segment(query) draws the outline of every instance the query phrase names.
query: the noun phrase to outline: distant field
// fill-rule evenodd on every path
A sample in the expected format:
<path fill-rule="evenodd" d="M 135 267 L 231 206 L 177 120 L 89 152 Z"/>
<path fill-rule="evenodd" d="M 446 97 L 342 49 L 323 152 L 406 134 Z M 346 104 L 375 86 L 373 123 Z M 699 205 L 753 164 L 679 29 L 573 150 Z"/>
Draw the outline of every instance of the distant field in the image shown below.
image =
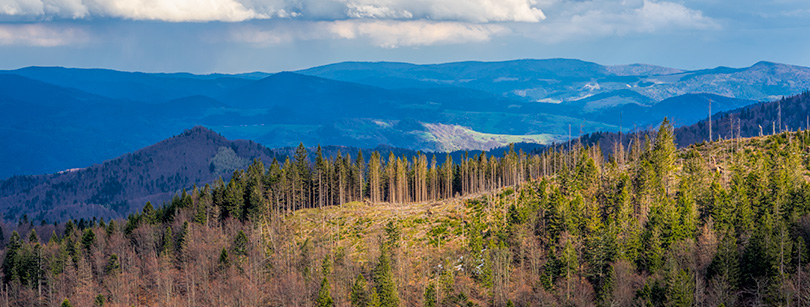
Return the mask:
<path fill-rule="evenodd" d="M 519 135 L 497 134 L 484 133 L 475 131 L 463 126 L 439 124 L 424 124 L 432 138 L 443 147 L 439 150 L 446 151 L 453 151 L 466 149 L 481 150 L 487 150 L 505 145 L 511 143 L 527 143 L 548 144 L 563 139 L 561 135 L 543 134 Z"/>

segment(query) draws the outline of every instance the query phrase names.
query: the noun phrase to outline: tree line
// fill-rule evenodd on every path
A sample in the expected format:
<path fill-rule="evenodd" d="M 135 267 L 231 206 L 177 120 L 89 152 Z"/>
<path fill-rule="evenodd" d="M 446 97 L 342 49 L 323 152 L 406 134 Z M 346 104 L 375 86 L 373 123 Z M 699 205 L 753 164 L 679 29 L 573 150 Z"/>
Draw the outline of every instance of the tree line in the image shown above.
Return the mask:
<path fill-rule="evenodd" d="M 257 159 L 245 170 L 236 170 L 227 184 L 221 178 L 211 185 L 207 185 L 200 189 L 194 187 L 188 196 L 184 190 L 180 198 L 203 199 L 204 209 L 209 215 L 212 207 L 222 208 L 217 218 L 234 217 L 243 220 L 255 220 L 272 215 L 278 215 L 304 208 L 317 208 L 359 201 L 367 201 L 373 203 L 395 203 L 400 204 L 433 201 L 489 191 L 535 179 L 545 174 L 550 174 L 560 167 L 563 154 L 554 150 L 538 155 L 530 155 L 520 150 L 516 152 L 513 145 L 501 158 L 485 153 L 471 155 L 465 154 L 460 161 L 454 162 L 449 152 L 440 165 L 435 154 L 430 157 L 422 153 L 409 157 L 395 156 L 392 151 L 386 156 L 374 150 L 367 161 L 360 150 L 354 158 L 349 154 L 343 154 L 339 151 L 333 158 L 325 158 L 319 145 L 312 163 L 305 147 L 301 143 L 291 158 L 287 156 L 283 162 L 275 159 L 266 166 L 263 161 Z"/>

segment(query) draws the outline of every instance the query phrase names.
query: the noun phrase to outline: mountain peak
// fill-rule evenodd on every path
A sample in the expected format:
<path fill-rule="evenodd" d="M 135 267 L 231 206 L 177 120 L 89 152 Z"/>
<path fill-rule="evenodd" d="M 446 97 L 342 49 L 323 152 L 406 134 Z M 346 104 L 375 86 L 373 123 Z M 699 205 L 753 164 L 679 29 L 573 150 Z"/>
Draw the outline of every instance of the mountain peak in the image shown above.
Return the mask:
<path fill-rule="evenodd" d="M 202 125 L 198 125 L 188 129 L 184 130 L 183 135 L 189 136 L 187 135 L 202 134 L 211 134 L 220 135 L 215 132 Z"/>
<path fill-rule="evenodd" d="M 778 64 L 773 62 L 765 61 L 760 61 L 751 66 L 754 67 L 759 67 L 766 66 L 768 67 L 780 65 Z"/>

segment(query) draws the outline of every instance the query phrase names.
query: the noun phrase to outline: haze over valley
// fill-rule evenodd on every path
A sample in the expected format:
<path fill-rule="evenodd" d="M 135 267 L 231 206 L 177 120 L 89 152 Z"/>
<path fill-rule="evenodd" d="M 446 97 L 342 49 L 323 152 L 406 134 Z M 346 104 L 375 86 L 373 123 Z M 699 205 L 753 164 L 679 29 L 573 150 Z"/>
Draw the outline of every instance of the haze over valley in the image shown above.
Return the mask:
<path fill-rule="evenodd" d="M 798 93 L 810 86 L 810 68 L 761 61 L 745 69 L 721 67 L 691 71 L 640 64 L 612 66 L 567 59 L 500 61 L 496 62 L 464 62 L 430 65 L 378 62 L 344 62 L 294 72 L 196 75 L 184 73 L 162 74 L 136 73 L 97 69 L 77 69 L 53 67 L 32 67 L 0 72 L 3 143 L 7 149 L 0 153 L 0 178 L 21 175 L 47 173 L 88 166 L 142 148 L 200 124 L 230 138 L 251 140 L 270 148 L 297 146 L 334 145 L 373 148 L 382 145 L 431 152 L 466 150 L 487 150 L 513 143 L 549 144 L 569 139 L 569 125 L 572 138 L 584 133 L 654 126 L 667 116 L 678 126 L 692 124 L 708 116 L 708 100 L 712 101 L 712 112 L 721 112 Z"/>

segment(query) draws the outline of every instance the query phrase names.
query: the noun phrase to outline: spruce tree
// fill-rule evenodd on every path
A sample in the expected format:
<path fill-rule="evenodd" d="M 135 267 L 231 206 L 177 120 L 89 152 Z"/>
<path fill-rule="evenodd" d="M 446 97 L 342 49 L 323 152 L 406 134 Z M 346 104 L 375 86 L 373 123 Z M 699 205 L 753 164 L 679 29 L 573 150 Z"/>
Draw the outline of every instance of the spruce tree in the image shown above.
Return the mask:
<path fill-rule="evenodd" d="M 20 238 L 18 231 L 13 231 L 6 249 L 3 262 L 3 274 L 5 282 L 7 283 L 14 279 L 18 277 L 17 271 L 19 267 L 18 266 L 17 255 L 23 243 Z"/>
<path fill-rule="evenodd" d="M 84 232 L 84 233 L 81 239 L 81 244 L 85 251 L 89 251 L 91 247 L 95 245 L 96 241 L 96 237 L 94 232 L 91 228 L 87 228 Z"/>
<path fill-rule="evenodd" d="M 382 306 L 379 294 L 376 287 L 373 287 L 371 291 L 371 295 L 369 300 L 368 307 L 378 307 Z"/>
<path fill-rule="evenodd" d="M 399 299 L 397 286 L 394 280 L 390 257 L 387 248 L 383 248 L 378 259 L 378 263 L 373 272 L 374 281 L 379 292 L 380 307 L 395 307 L 399 306 Z"/>
<path fill-rule="evenodd" d="M 105 274 L 110 275 L 117 275 L 121 271 L 119 258 L 117 254 L 113 253 L 109 258 L 104 270 Z"/>
<path fill-rule="evenodd" d="M 716 277 L 728 284 L 734 289 L 738 286 L 740 270 L 739 265 L 740 257 L 737 248 L 737 243 L 734 230 L 729 228 L 724 234 L 717 247 L 717 250 L 707 270 L 706 277 L 711 279 Z"/>
<path fill-rule="evenodd" d="M 223 199 L 224 203 L 222 207 L 223 210 L 221 219 L 227 218 L 242 219 L 245 200 L 243 184 L 243 172 L 240 170 L 236 170 L 225 188 Z"/>
<path fill-rule="evenodd" d="M 174 247 L 175 243 L 174 241 L 174 237 L 171 226 L 167 226 L 167 227 L 164 233 L 162 242 L 163 242 L 161 250 L 161 255 L 170 258 L 174 256 Z"/>
<path fill-rule="evenodd" d="M 107 235 L 110 236 L 116 232 L 114 231 L 117 231 L 118 226 L 115 220 L 113 219 L 112 221 L 111 219 L 107 226 L 105 230 Z"/>
<path fill-rule="evenodd" d="M 320 289 L 318 293 L 318 297 L 316 301 L 316 307 L 333 307 L 334 303 L 330 293 L 330 288 L 329 283 L 327 277 L 324 277 L 321 283 Z"/>
<path fill-rule="evenodd" d="M 219 259 L 219 269 L 223 271 L 229 267 L 231 263 L 229 255 L 226 248 L 223 247 L 220 254 Z"/>
<path fill-rule="evenodd" d="M 247 249 L 248 239 L 245 233 L 241 230 L 240 230 L 234 240 L 233 245 L 233 251 L 234 255 L 239 256 L 246 256 L 247 254 Z"/>
<path fill-rule="evenodd" d="M 356 307 L 367 307 L 370 301 L 369 294 L 367 288 L 367 282 L 365 278 L 362 274 L 358 274 L 350 293 L 351 306 Z"/>
<path fill-rule="evenodd" d="M 31 243 L 39 243 L 40 239 L 38 235 L 37 234 L 35 229 L 31 229 L 30 234 L 29 232 L 28 242 Z"/>
<path fill-rule="evenodd" d="M 144 221 L 148 224 L 156 224 L 158 221 L 157 217 L 157 213 L 153 206 L 151 202 L 147 202 L 144 207 L 142 211 L 142 216 Z M 66 233 L 68 229 L 66 225 Z"/>
<path fill-rule="evenodd" d="M 424 306 L 427 307 L 436 307 L 437 299 L 436 295 L 437 296 L 435 284 L 429 281 L 428 285 L 425 290 L 424 297 Z"/>

